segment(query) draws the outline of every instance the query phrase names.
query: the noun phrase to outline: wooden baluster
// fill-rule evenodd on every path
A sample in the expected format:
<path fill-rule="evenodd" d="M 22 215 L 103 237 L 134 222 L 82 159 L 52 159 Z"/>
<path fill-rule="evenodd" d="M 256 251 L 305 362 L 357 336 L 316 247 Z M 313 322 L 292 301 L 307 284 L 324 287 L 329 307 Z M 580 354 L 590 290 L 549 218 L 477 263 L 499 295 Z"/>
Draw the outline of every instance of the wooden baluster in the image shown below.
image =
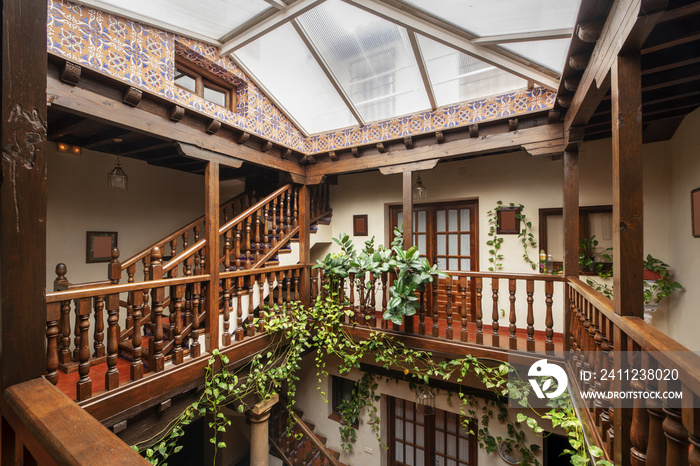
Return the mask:
<path fill-rule="evenodd" d="M 199 337 L 201 333 L 200 328 L 201 295 L 202 285 L 200 282 L 192 283 L 191 311 L 191 324 L 192 324 L 190 333 L 191 337 L 190 350 L 190 356 L 194 358 L 201 356 L 201 345 L 199 341 Z M 198 275 L 196 268 L 194 272 Z"/>
<path fill-rule="evenodd" d="M 349 273 L 349 300 L 350 310 L 352 311 L 352 315 L 350 318 L 352 323 L 357 321 L 356 317 L 355 300 L 355 295 L 356 273 Z"/>
<path fill-rule="evenodd" d="M 596 374 L 602 374 L 603 358 L 608 356 L 602 352 L 602 346 L 604 338 L 603 315 L 595 308 L 593 308 L 594 316 L 594 324 L 596 329 L 596 333 L 594 337 L 593 360 L 593 369 Z M 604 407 L 604 400 L 596 399 L 594 402 L 593 420 L 600 425 L 599 421 Z M 592 384 L 593 389 L 600 393 L 601 385 L 600 377 L 596 377 Z"/>
<path fill-rule="evenodd" d="M 589 302 L 589 318 L 590 322 L 588 338 L 589 338 L 588 361 L 587 360 L 589 369 L 595 372 L 595 369 L 597 357 L 597 348 L 599 344 L 596 342 L 596 338 L 599 334 L 597 314 L 595 307 Z M 595 382 L 593 381 L 589 381 L 587 386 L 593 387 Z"/>
<path fill-rule="evenodd" d="M 134 282 L 134 278 L 136 266 L 134 263 L 127 268 L 127 275 L 128 277 L 127 281 L 128 283 L 132 283 Z"/>
<path fill-rule="evenodd" d="M 446 333 L 446 339 L 451 340 L 453 339 L 452 314 L 452 278 L 448 276 L 445 280 L 446 296 L 447 300 L 445 308 L 447 324 Z"/>
<path fill-rule="evenodd" d="M 420 293 L 419 324 L 419 335 L 425 335 L 426 333 L 425 316 L 426 318 L 425 299 L 425 291 L 421 289 Z M 383 287 L 383 297 L 385 301 L 386 299 Z"/>
<path fill-rule="evenodd" d="M 665 402 L 671 400 L 662 400 L 663 404 L 663 410 L 666 415 L 666 417 L 662 424 L 662 427 L 666 437 L 667 443 L 665 464 L 676 466 L 688 466 L 688 456 L 690 443 L 688 437 L 688 432 L 682 422 L 682 412 L 680 408 L 671 407 Z M 660 390 L 664 392 L 673 391 L 681 391 L 681 385 L 679 381 L 660 381 Z"/>
<path fill-rule="evenodd" d="M 285 310 L 287 310 L 287 308 L 288 304 L 292 301 L 291 288 L 292 282 L 291 271 L 287 271 L 285 275 L 285 287 L 286 291 Z"/>
<path fill-rule="evenodd" d="M 183 331 L 183 312 L 185 308 L 184 296 L 185 296 L 185 285 L 176 285 L 170 288 L 171 303 L 173 311 L 171 314 L 171 321 L 174 344 L 172 354 L 172 363 L 175 365 L 181 364 L 184 360 L 182 344 L 183 339 L 182 335 Z"/>
<path fill-rule="evenodd" d="M 278 215 L 278 199 L 276 196 L 272 201 L 272 216 L 271 235 L 271 239 L 272 247 L 276 246 L 277 242 L 278 234 L 278 225 L 277 221 Z"/>
<path fill-rule="evenodd" d="M 47 303 L 47 328 L 46 332 L 47 346 L 46 359 L 47 368 L 45 378 L 55 386 L 58 381 L 58 370 L 59 360 L 58 351 L 59 321 L 61 317 L 61 302 Z"/>
<path fill-rule="evenodd" d="M 509 279 L 509 299 L 510 303 L 509 324 L 510 335 L 509 338 L 509 348 L 516 350 L 518 345 L 517 343 L 516 328 L 517 330 L 516 321 L 516 311 L 515 307 L 516 297 L 516 279 Z"/>
<path fill-rule="evenodd" d="M 376 277 L 372 274 L 370 274 L 371 289 L 370 302 L 368 309 L 367 308 L 369 321 L 368 322 L 371 327 L 376 327 L 376 296 L 375 296 L 377 289 L 376 285 L 377 283 Z"/>
<path fill-rule="evenodd" d="M 71 333 L 70 322 L 71 300 L 61 301 L 61 350 L 59 354 L 59 363 L 64 365 L 70 362 L 72 358 L 70 347 L 70 339 Z"/>
<path fill-rule="evenodd" d="M 645 402 L 642 398 L 633 400 L 632 419 L 630 428 L 631 454 L 631 466 L 645 466 L 647 463 L 646 451 L 647 452 L 649 428 L 649 418 L 648 413 L 645 407 Z M 632 357 L 632 367 L 646 368 L 648 365 L 641 365 L 641 349 L 635 342 Z M 647 385 L 642 381 L 638 379 L 634 379 L 630 381 L 630 389 L 637 391 L 644 391 Z"/>
<path fill-rule="evenodd" d="M 363 275 L 357 280 L 357 288 L 359 296 L 359 312 L 358 312 L 360 324 L 364 325 L 367 324 L 366 315 L 366 306 L 365 283 L 365 276 Z"/>
<path fill-rule="evenodd" d="M 482 299 L 483 279 L 480 277 L 476 277 L 475 279 L 476 301 L 475 299 L 476 313 L 475 311 L 476 319 L 476 344 L 483 344 L 483 324 Z"/>
<path fill-rule="evenodd" d="M 293 300 L 298 301 L 296 300 L 300 300 L 299 289 L 300 291 L 299 285 L 300 275 L 299 277 L 300 272 L 299 269 L 295 269 L 293 272 L 294 291 Z M 341 281 L 341 303 L 343 302 L 342 299 L 342 278 Z"/>
<path fill-rule="evenodd" d="M 607 439 L 606 444 L 608 453 L 611 458 L 614 458 L 614 452 L 615 430 L 614 426 L 615 422 L 615 410 L 612 404 L 609 404 L 608 409 L 608 415 L 609 427 L 607 431 Z M 608 357 L 608 369 L 616 369 L 614 352 L 616 343 L 615 340 L 615 329 L 614 324 L 610 322 L 607 335 L 608 335 L 609 348 Z M 609 390 L 612 390 L 614 385 L 612 381 L 608 381 L 608 386 Z"/>
<path fill-rule="evenodd" d="M 264 332 L 265 328 L 264 293 L 264 286 L 266 282 L 265 274 L 259 274 L 258 277 L 259 303 L 257 312 L 259 321 L 258 322 L 258 332 Z"/>
<path fill-rule="evenodd" d="M 255 242 L 254 246 L 255 252 L 254 260 L 256 265 L 260 259 L 261 255 L 262 247 L 262 232 L 261 234 L 262 226 L 261 218 L 262 212 L 262 208 L 260 210 L 254 213 L 255 217 Z"/>
<path fill-rule="evenodd" d="M 602 320 L 600 324 L 602 329 L 601 336 L 602 339 L 600 348 L 602 352 L 602 355 L 600 359 L 600 370 L 599 374 L 602 374 L 605 370 L 606 374 L 610 369 L 609 363 L 611 357 L 610 352 L 611 346 L 608 337 L 611 333 L 611 323 L 605 316 L 601 315 Z M 603 440 L 605 440 L 607 432 L 610 426 L 610 418 L 607 400 L 601 400 L 601 411 L 599 417 L 599 422 Z M 609 381 L 603 382 L 600 377 L 597 377 L 596 388 L 598 392 L 608 391 L 609 385 Z"/>
<path fill-rule="evenodd" d="M 91 365 L 90 360 L 89 320 L 91 311 L 91 298 L 76 299 L 77 311 L 77 318 L 79 319 L 80 345 L 78 356 L 79 363 L 78 367 L 79 379 L 76 384 L 77 401 L 83 401 L 89 399 L 92 395 L 92 382 L 89 375 Z"/>
<path fill-rule="evenodd" d="M 466 277 L 460 277 L 461 299 L 461 320 L 460 339 L 463 343 L 468 341 L 468 303 L 467 296 L 469 283 L 469 279 L 465 276 Z"/>
<path fill-rule="evenodd" d="M 149 327 L 152 334 L 153 324 L 153 315 L 150 311 L 149 296 L 149 289 L 145 289 L 142 291 L 143 295 L 143 307 L 142 316 L 150 315 L 151 324 Z M 151 258 L 150 254 L 143 258 L 142 262 L 144 269 L 144 281 L 150 281 L 151 279 L 149 275 Z M 134 323 L 138 325 L 138 321 Z"/>
<path fill-rule="evenodd" d="M 299 188 L 295 187 L 294 186 L 293 205 L 293 227 L 298 227 L 299 225 Z"/>
<path fill-rule="evenodd" d="M 278 197 L 279 218 L 278 219 L 278 241 L 281 241 L 285 231 L 285 193 L 281 193 Z"/>
<path fill-rule="evenodd" d="M 284 285 L 285 271 L 280 271 L 278 277 L 277 276 L 278 280 L 277 291 L 278 289 L 277 298 L 277 302 L 278 306 L 282 311 L 283 307 L 284 289 Z"/>
<path fill-rule="evenodd" d="M 254 300 L 254 284 L 255 280 L 253 275 L 251 275 L 247 277 L 248 279 L 247 285 L 248 302 L 248 314 L 245 321 L 246 336 L 254 336 L 255 332 L 253 321 L 255 315 Z"/>
<path fill-rule="evenodd" d="M 382 301 L 382 323 L 381 327 L 386 329 L 386 323 L 383 319 L 383 315 L 387 310 L 389 293 L 388 292 L 388 272 L 382 272 L 381 277 Z M 425 306 L 424 297 L 422 293 L 421 298 L 421 311 L 423 314 L 423 331 L 422 335 L 425 335 L 425 321 L 424 323 L 425 315 Z"/>
<path fill-rule="evenodd" d="M 432 303 L 431 314 L 433 322 L 432 329 L 432 337 L 439 337 L 439 329 L 438 320 L 439 316 L 438 301 L 437 297 L 438 295 L 438 280 L 437 276 L 432 283 Z"/>
<path fill-rule="evenodd" d="M 162 321 L 164 294 L 164 287 L 151 288 L 151 301 L 153 305 L 152 313 L 153 317 L 152 322 L 154 323 L 153 336 L 149 341 L 150 350 L 149 355 L 153 362 L 151 367 L 153 371 L 158 372 L 164 370 L 163 337 L 163 326 Z M 149 274 L 152 280 L 161 280 L 163 277 L 162 254 L 159 247 L 154 247 L 151 252 L 151 259 Z"/>
<path fill-rule="evenodd" d="M 246 246 L 245 261 L 245 270 L 250 269 L 251 265 L 251 260 L 252 248 L 251 243 L 252 229 L 251 231 L 252 225 L 252 220 L 251 216 L 246 218 L 245 233 L 246 237 L 246 241 L 245 248 Z"/>
<path fill-rule="evenodd" d="M 499 324 L 499 309 L 498 305 L 499 285 L 499 278 L 492 278 L 492 342 L 492 346 L 496 347 L 500 347 Z"/>
<path fill-rule="evenodd" d="M 235 226 L 235 242 L 233 250 L 236 258 L 235 263 L 235 270 L 241 270 L 241 257 L 242 253 L 241 246 L 241 232 L 240 225 Z"/>
<path fill-rule="evenodd" d="M 274 284 L 277 275 L 276 272 L 271 272 L 267 274 L 268 286 L 268 305 L 270 312 L 274 312 Z"/>
<path fill-rule="evenodd" d="M 143 364 L 141 358 L 142 354 L 142 350 L 141 346 L 142 340 L 141 326 L 138 323 L 142 317 L 143 305 L 143 292 L 138 290 L 130 293 L 130 302 L 133 309 L 132 313 L 134 325 L 132 331 L 132 354 L 133 360 L 130 367 L 130 377 L 132 381 L 140 380 L 143 376 Z"/>
<path fill-rule="evenodd" d="M 268 224 L 269 220 L 269 215 L 270 203 L 267 203 L 263 208 L 263 221 L 262 225 L 263 231 L 262 235 L 263 241 L 263 254 L 265 255 L 269 252 L 270 248 L 270 243 L 271 243 L 270 239 L 269 226 Z"/>
<path fill-rule="evenodd" d="M 236 323 L 235 337 L 236 341 L 240 341 L 244 338 L 243 315 L 243 311 L 242 307 L 244 291 L 244 277 L 238 277 L 238 284 L 236 294 L 237 320 Z"/>
<path fill-rule="evenodd" d="M 79 354 L 81 346 L 80 320 L 79 313 L 80 306 L 79 305 L 79 300 L 75 300 L 74 311 L 75 317 L 74 315 L 73 344 L 74 346 L 72 358 L 73 361 L 77 361 L 79 358 Z"/>
<path fill-rule="evenodd" d="M 533 308 L 534 296 L 534 280 L 528 279 L 526 283 L 527 303 L 527 334 L 526 347 L 528 352 L 532 352 L 535 351 L 534 326 L 534 313 Z"/>
<path fill-rule="evenodd" d="M 685 401 L 689 407 L 688 410 L 689 415 L 692 409 L 693 416 L 686 416 L 684 423 L 688 431 L 688 439 L 692 446 L 688 460 L 690 466 L 700 466 L 700 419 L 697 414 L 700 407 L 700 395 L 684 388 L 683 389 L 684 395 L 687 393 L 692 395 L 691 402 Z M 648 464 L 652 464 L 649 461 Z"/>
<path fill-rule="evenodd" d="M 552 308 L 553 298 L 552 300 L 554 285 L 553 281 L 545 281 L 545 292 L 546 300 L 545 298 L 546 310 L 545 325 L 546 329 L 545 332 L 545 352 L 554 352 L 553 333 L 553 319 Z"/>
<path fill-rule="evenodd" d="M 105 377 L 105 389 L 112 390 L 119 387 L 119 373 L 117 367 L 119 352 L 118 344 L 119 340 L 118 324 L 119 318 L 119 294 L 112 294 L 107 296 L 107 311 L 108 315 L 107 322 L 108 326 L 107 337 L 107 357 L 106 359 L 108 368 Z"/>
<path fill-rule="evenodd" d="M 95 358 L 99 358 L 105 356 L 104 333 L 104 296 L 99 296 L 94 298 L 94 308 L 95 314 L 94 318 L 95 322 L 95 327 L 93 336 L 94 340 L 94 352 L 93 354 Z"/>
<path fill-rule="evenodd" d="M 285 234 L 287 234 L 291 231 L 292 227 L 291 210 L 291 189 L 286 190 L 286 211 L 285 230 Z"/>
<path fill-rule="evenodd" d="M 576 307 L 575 303 L 577 299 L 578 295 L 575 290 L 571 287 L 567 285 L 566 287 L 569 297 L 569 307 L 568 311 L 570 315 L 569 343 L 571 350 L 571 358 L 572 362 L 575 361 L 575 352 L 577 347 L 577 343 L 575 339 L 576 325 L 577 320 L 576 313 Z"/>

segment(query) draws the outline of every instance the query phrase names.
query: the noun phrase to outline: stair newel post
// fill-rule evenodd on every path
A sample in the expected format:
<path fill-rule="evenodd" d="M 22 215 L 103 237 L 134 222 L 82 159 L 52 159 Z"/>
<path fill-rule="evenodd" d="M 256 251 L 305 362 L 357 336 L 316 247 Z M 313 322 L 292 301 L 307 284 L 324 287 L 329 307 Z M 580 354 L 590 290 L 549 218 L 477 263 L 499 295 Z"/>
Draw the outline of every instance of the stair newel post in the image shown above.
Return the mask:
<path fill-rule="evenodd" d="M 553 281 L 545 281 L 546 310 L 546 314 L 545 323 L 546 328 L 545 333 L 546 338 L 545 341 L 545 350 L 548 352 L 554 352 L 553 331 L 553 320 L 552 305 L 553 301 L 552 297 L 553 295 L 554 285 Z"/>
<path fill-rule="evenodd" d="M 447 300 L 445 308 L 447 325 L 446 330 L 446 337 L 449 341 L 453 339 L 453 312 L 452 307 L 453 301 L 452 290 L 453 286 L 451 277 L 446 277 L 445 280 L 446 298 Z"/>
<path fill-rule="evenodd" d="M 526 282 L 527 304 L 527 332 L 526 347 L 528 352 L 535 351 L 534 326 L 534 311 L 533 307 L 534 299 L 533 297 L 534 293 L 534 280 L 528 279 Z"/>
<path fill-rule="evenodd" d="M 438 280 L 437 276 L 432 282 L 432 292 L 431 311 L 431 315 L 433 323 L 432 328 L 432 336 L 437 337 L 439 336 L 439 329 L 438 320 L 439 316 L 438 301 Z"/>
<path fill-rule="evenodd" d="M 492 346 L 498 347 L 500 346 L 499 325 L 499 306 L 498 308 L 499 286 L 500 280 L 497 278 L 492 278 L 491 282 L 492 290 Z"/>
<path fill-rule="evenodd" d="M 76 384 L 77 401 L 84 401 L 92 396 L 92 382 L 89 377 L 90 367 L 90 351 L 89 328 L 89 320 L 91 312 L 91 298 L 83 298 L 76 300 L 77 314 L 79 321 L 80 341 L 80 345 L 78 353 L 79 366 L 78 367 L 79 379 Z"/>
<path fill-rule="evenodd" d="M 65 364 L 71 361 L 70 342 L 71 333 L 70 324 L 70 315 L 71 305 L 69 300 L 60 302 L 60 320 L 59 324 L 60 330 L 60 340 L 59 363 Z M 55 270 L 57 277 L 54 282 L 54 291 L 60 291 L 65 289 L 69 283 L 65 276 L 67 272 L 67 267 L 62 263 L 58 263 Z"/>
<path fill-rule="evenodd" d="M 509 299 L 510 303 L 509 324 L 509 329 L 510 333 L 509 338 L 509 349 L 517 349 L 516 324 L 516 309 L 515 305 L 516 301 L 516 288 L 517 284 L 515 279 L 509 279 Z"/>
<path fill-rule="evenodd" d="M 192 308 L 191 323 L 192 325 L 190 334 L 192 339 L 190 346 L 190 356 L 193 358 L 198 358 L 201 354 L 201 346 L 199 340 L 200 332 L 200 320 L 201 300 L 202 282 L 196 282 L 192 284 L 191 310 Z"/>
<path fill-rule="evenodd" d="M 255 332 L 253 321 L 255 313 L 254 302 L 254 291 L 255 279 L 254 275 L 250 275 L 246 278 L 248 278 L 247 288 L 248 302 L 248 314 L 246 318 L 245 324 L 246 332 L 246 336 L 254 336 Z"/>
<path fill-rule="evenodd" d="M 94 297 L 93 301 L 95 317 L 94 316 L 95 326 L 93 337 L 94 341 L 94 357 L 99 358 L 105 356 L 104 333 L 104 308 L 105 304 L 103 296 Z"/>
<path fill-rule="evenodd" d="M 132 352 L 133 360 L 130 367 L 130 377 L 132 381 L 140 380 L 143 376 L 143 364 L 141 359 L 142 351 L 141 344 L 142 342 L 141 327 L 138 323 L 142 317 L 143 305 L 143 295 L 142 291 L 138 290 L 136 291 L 130 292 L 130 302 L 133 309 L 132 315 L 133 321 L 132 340 Z"/>
<path fill-rule="evenodd" d="M 59 321 L 61 317 L 61 302 L 47 303 L 47 322 L 46 337 L 47 341 L 46 364 L 46 371 L 45 378 L 55 386 L 58 381 L 58 372 L 59 358 L 58 351 Z"/>
<path fill-rule="evenodd" d="M 460 339 L 463 343 L 468 341 L 468 329 L 467 327 L 468 323 L 467 308 L 468 310 L 467 292 L 469 284 L 469 281 L 467 277 L 460 277 L 461 303 L 461 318 Z"/>
<path fill-rule="evenodd" d="M 482 299 L 483 281 L 482 277 L 475 277 L 475 288 L 476 294 L 475 307 L 476 329 L 476 342 L 479 344 L 483 344 L 483 324 Z"/>
<path fill-rule="evenodd" d="M 164 287 L 151 288 L 151 301 L 153 305 L 152 314 L 154 316 L 152 320 L 154 323 L 153 336 L 149 341 L 150 348 L 149 354 L 153 361 L 152 370 L 159 372 L 164 369 L 163 340 L 163 328 L 162 317 L 163 313 Z M 154 247 L 151 252 L 152 260 L 150 264 L 149 276 L 154 280 L 161 280 L 163 277 L 162 254 L 160 248 Z"/>

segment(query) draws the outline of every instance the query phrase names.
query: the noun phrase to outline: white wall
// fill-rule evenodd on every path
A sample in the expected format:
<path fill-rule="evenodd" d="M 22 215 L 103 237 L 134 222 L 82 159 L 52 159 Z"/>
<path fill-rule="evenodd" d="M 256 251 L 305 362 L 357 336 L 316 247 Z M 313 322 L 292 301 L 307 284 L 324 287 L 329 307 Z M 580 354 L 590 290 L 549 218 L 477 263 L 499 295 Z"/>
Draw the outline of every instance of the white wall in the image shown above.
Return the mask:
<path fill-rule="evenodd" d="M 107 175 L 115 165 L 115 156 L 85 149 L 80 157 L 57 152 L 51 142 L 48 146 L 47 202 L 47 291 L 52 291 L 56 264 L 63 261 L 68 267 L 67 277 L 73 283 L 79 283 L 107 279 L 107 263 L 86 264 L 86 231 L 118 231 L 118 245 L 122 261 L 136 253 L 204 213 L 204 176 L 153 166 L 141 161 L 122 157 L 120 162 L 129 179 L 129 191 L 110 190 L 107 186 Z"/>

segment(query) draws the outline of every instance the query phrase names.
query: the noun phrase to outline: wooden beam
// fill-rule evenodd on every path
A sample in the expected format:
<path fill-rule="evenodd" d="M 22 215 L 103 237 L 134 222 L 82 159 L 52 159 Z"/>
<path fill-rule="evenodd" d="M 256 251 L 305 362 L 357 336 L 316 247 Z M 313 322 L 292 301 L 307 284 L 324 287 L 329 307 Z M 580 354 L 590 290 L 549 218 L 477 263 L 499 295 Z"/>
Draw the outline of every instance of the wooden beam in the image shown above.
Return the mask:
<path fill-rule="evenodd" d="M 412 171 L 407 170 L 402 172 L 403 173 L 402 180 L 402 192 L 403 214 L 403 231 L 404 249 L 407 250 L 413 245 L 412 215 L 413 211 L 412 186 Z"/>
<path fill-rule="evenodd" d="M 179 150 L 185 156 L 199 160 L 215 162 L 221 165 L 233 168 L 241 168 L 243 161 L 229 156 L 208 150 L 202 149 L 193 145 L 184 143 L 176 143 Z"/>
<path fill-rule="evenodd" d="M 343 0 L 347 3 L 374 14 L 386 20 L 421 34 L 454 49 L 488 63 L 524 79 L 529 79 L 536 82 L 549 89 L 556 90 L 558 83 L 558 73 L 551 70 L 543 71 L 541 67 L 537 69 L 529 65 L 472 41 L 446 27 L 437 26 L 435 21 L 429 21 L 413 13 L 408 9 L 403 9 L 385 1 L 371 0 Z"/>
<path fill-rule="evenodd" d="M 206 251 L 205 273 L 209 275 L 210 279 L 206 288 L 206 296 L 207 316 L 215 316 L 206 319 L 205 340 L 206 351 L 210 353 L 219 347 L 219 252 L 220 236 L 219 231 L 220 219 L 219 166 L 218 162 L 212 161 L 207 163 L 205 175 L 205 233 L 207 242 Z"/>
<path fill-rule="evenodd" d="M 472 155 L 503 150 L 519 149 L 523 144 L 542 143 L 563 144 L 564 133 L 561 124 L 555 124 L 522 129 L 514 132 L 485 135 L 481 137 L 446 142 L 442 144 L 437 143 L 408 150 L 404 148 L 399 148 L 378 154 L 366 154 L 360 159 L 347 159 L 336 162 L 324 162 L 317 165 L 307 167 L 307 176 L 317 176 L 321 174 L 332 174 L 349 173 L 405 163 L 417 162 L 427 160 L 442 160 L 460 156 Z"/>
<path fill-rule="evenodd" d="M 172 122 L 165 117 L 153 114 L 140 108 L 125 107 L 121 103 L 81 88 L 67 85 L 52 77 L 47 77 L 47 90 L 53 101 L 52 105 L 71 113 L 87 117 L 139 133 L 164 138 L 171 139 L 175 136 L 177 140 L 203 149 L 216 152 L 258 165 L 280 170 L 304 175 L 304 168 L 295 162 L 283 160 L 270 154 L 264 154 L 243 144 L 232 144 L 230 139 L 217 135 L 207 135 L 204 131 L 179 123 Z"/>
<path fill-rule="evenodd" d="M 241 33 L 222 44 L 220 48 L 220 56 L 226 56 L 261 37 L 309 10 L 320 4 L 326 0 L 299 0 L 292 5 L 280 10 L 263 21 L 241 32 Z"/>
<path fill-rule="evenodd" d="M 279 10 L 286 8 L 287 6 L 285 3 L 280 0 L 263 0 L 267 3 Z"/>
<path fill-rule="evenodd" d="M 434 169 L 438 162 L 438 159 L 433 159 L 424 161 L 405 164 L 382 167 L 379 168 L 380 172 L 384 175 L 403 173 L 407 171 L 421 171 Z"/>
<path fill-rule="evenodd" d="M 568 131 L 572 126 L 584 126 L 593 114 L 610 87 L 609 77 L 611 68 L 615 59 L 622 49 L 639 49 L 663 13 L 664 1 L 658 2 L 644 1 L 651 9 L 642 10 L 642 0 L 616 0 L 609 14 L 598 39 L 595 48 L 570 104 L 564 120 L 564 130 Z"/>
<path fill-rule="evenodd" d="M 643 317 L 643 214 L 642 143 L 641 85 L 639 53 L 619 56 L 615 62 L 612 72 L 612 91 L 613 125 L 612 129 L 613 209 L 613 267 L 614 311 L 620 315 Z"/>
<path fill-rule="evenodd" d="M 0 211 L 0 352 L 2 359 L 0 366 L 0 391 L 5 391 L 8 387 L 43 375 L 47 369 L 45 349 L 47 309 L 44 297 L 46 278 L 46 101 L 46 81 L 47 67 L 46 34 L 47 8 L 44 0 L 3 0 L 0 14 L 2 77 L 0 140 L 1 158 Z M 73 89 L 71 85 L 61 85 Z"/>
<path fill-rule="evenodd" d="M 425 90 L 429 100 L 432 110 L 437 109 L 437 103 L 433 90 L 424 57 L 417 39 L 415 31 L 407 30 L 409 39 L 423 82 Z"/>
<path fill-rule="evenodd" d="M 564 273 L 566 277 L 579 277 L 579 179 L 578 146 L 563 152 L 563 174 L 564 182 L 563 197 L 564 247 Z M 565 293 L 564 299 L 565 303 L 564 310 L 564 350 L 570 350 L 570 324 L 571 314 L 568 293 Z"/>
<path fill-rule="evenodd" d="M 560 39 L 566 39 L 570 38 L 573 32 L 573 28 L 562 28 L 549 30 L 520 33 L 497 35 L 477 37 L 472 40 L 473 43 L 483 45 L 492 45 L 508 43 L 516 43 L 534 41 Z"/>

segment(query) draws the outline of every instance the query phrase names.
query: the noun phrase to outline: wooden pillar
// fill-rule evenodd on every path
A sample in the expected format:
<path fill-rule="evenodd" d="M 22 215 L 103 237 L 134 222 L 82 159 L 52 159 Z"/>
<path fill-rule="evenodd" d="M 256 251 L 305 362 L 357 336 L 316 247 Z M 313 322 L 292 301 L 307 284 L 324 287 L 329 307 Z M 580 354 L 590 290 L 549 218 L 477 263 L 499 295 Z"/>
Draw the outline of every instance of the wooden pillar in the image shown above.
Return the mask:
<path fill-rule="evenodd" d="M 269 454 L 269 436 L 268 421 L 272 407 L 279 401 L 279 395 L 274 395 L 270 400 L 258 403 L 252 409 L 248 411 L 248 417 L 250 421 L 251 429 L 251 435 L 250 466 L 268 466 Z"/>
<path fill-rule="evenodd" d="M 299 263 L 309 265 L 301 271 L 300 284 L 300 290 L 301 304 L 307 307 L 311 304 L 311 291 L 310 286 L 311 282 L 310 269 L 310 224 L 311 216 L 310 187 L 306 185 L 302 185 L 299 191 L 299 199 L 298 203 L 299 207 Z"/>
<path fill-rule="evenodd" d="M 643 232 L 642 147 L 641 80 L 640 58 L 638 53 L 618 56 L 612 68 L 612 117 L 613 223 L 613 265 L 614 311 L 620 315 L 643 317 Z"/>
<path fill-rule="evenodd" d="M 578 147 L 575 146 L 563 152 L 563 173 L 564 177 L 563 204 L 564 234 L 564 272 L 566 278 L 577 278 L 579 274 L 579 262 L 578 258 L 579 246 L 579 180 L 578 157 Z M 569 293 L 564 292 L 564 350 L 571 350 L 570 334 L 571 318 Z"/>
<path fill-rule="evenodd" d="M 46 77 L 47 67 L 46 36 L 47 3 L 41 0 L 1 0 L 2 58 L 2 99 L 0 198 L 0 338 L 2 361 L 0 368 L 0 391 L 10 386 L 43 375 L 46 369 L 46 352 L 37 348 L 44 348 L 47 312 L 44 296 L 46 277 Z"/>
<path fill-rule="evenodd" d="M 408 170 L 403 172 L 403 187 L 402 191 L 403 211 L 403 230 L 404 250 L 408 250 L 413 244 L 412 216 L 413 210 L 412 187 L 412 171 Z"/>
<path fill-rule="evenodd" d="M 206 293 L 206 303 L 207 307 L 205 348 L 209 352 L 218 349 L 220 341 L 219 334 L 219 225 L 219 163 L 211 161 L 207 165 L 205 175 L 205 232 L 207 243 L 207 258 L 205 263 L 206 271 L 210 278 Z"/>

